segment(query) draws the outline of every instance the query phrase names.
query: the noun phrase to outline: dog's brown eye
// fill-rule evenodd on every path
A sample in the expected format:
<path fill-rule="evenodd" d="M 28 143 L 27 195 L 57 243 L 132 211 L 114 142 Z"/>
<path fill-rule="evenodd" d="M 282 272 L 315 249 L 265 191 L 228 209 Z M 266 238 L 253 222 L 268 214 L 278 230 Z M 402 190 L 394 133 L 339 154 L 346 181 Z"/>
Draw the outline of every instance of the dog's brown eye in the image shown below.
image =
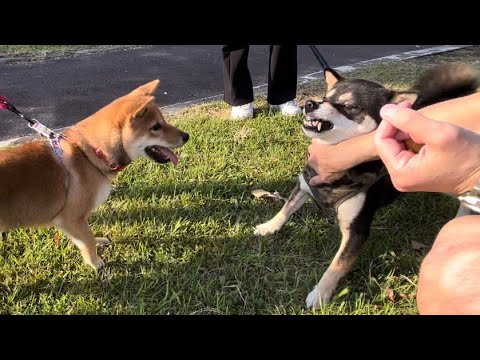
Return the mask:
<path fill-rule="evenodd" d="M 160 130 L 161 129 L 161 125 L 158 123 L 154 125 L 151 129 L 151 130 L 156 131 Z"/>

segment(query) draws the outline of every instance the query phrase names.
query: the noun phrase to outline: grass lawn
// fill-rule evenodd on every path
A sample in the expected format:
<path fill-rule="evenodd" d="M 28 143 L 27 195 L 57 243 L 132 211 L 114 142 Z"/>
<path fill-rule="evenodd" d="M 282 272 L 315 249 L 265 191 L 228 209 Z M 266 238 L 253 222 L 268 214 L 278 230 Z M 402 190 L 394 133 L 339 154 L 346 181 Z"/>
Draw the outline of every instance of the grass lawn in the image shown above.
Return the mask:
<path fill-rule="evenodd" d="M 0 59 L 3 57 L 18 59 L 26 58 L 30 61 L 40 60 L 44 60 L 47 58 L 60 58 L 69 56 L 81 51 L 91 54 L 128 48 L 131 47 L 137 47 L 139 46 L 127 45 L 0 45 Z"/>
<path fill-rule="evenodd" d="M 300 130 L 301 117 L 289 118 L 269 113 L 264 97 L 255 100 L 259 108 L 254 119 L 243 121 L 228 121 L 229 108 L 222 102 L 207 103 L 188 108 L 169 120 L 191 134 L 191 141 L 178 152 L 181 164 L 160 166 L 147 160 L 140 161 L 124 170 L 115 181 L 111 197 L 92 216 L 90 222 L 97 236 L 108 236 L 114 244 L 98 251 L 108 266 L 97 274 L 84 264 L 78 251 L 61 233 L 59 242 L 54 229 L 8 231 L 0 240 L 0 314 L 358 314 L 416 314 L 415 293 L 419 266 L 441 226 L 456 214 L 456 201 L 443 195 L 409 194 L 377 214 L 369 241 L 352 272 L 340 285 L 333 303 L 319 311 L 309 312 L 304 309 L 305 298 L 326 269 L 338 248 L 340 236 L 331 213 L 321 213 L 312 201 L 299 211 L 278 235 L 266 238 L 253 237 L 253 226 L 270 219 L 283 205 L 271 199 L 256 199 L 250 193 L 256 189 L 276 191 L 287 197 L 304 165 L 308 140 Z M 407 88 L 419 74 L 433 64 L 453 61 L 478 62 L 480 49 L 475 47 L 409 61 L 377 64 L 345 75 L 375 80 L 398 89 Z M 323 94 L 323 82 L 308 84 L 299 90 L 299 100 Z M 427 246 L 419 250 L 412 248 L 412 240 Z"/>

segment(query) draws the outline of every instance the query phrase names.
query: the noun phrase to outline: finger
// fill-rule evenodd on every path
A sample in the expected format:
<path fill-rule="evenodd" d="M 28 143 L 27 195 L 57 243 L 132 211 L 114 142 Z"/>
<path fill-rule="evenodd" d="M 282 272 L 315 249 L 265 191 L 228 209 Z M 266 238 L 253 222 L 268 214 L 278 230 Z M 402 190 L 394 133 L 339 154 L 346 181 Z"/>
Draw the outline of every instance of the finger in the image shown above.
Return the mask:
<path fill-rule="evenodd" d="M 374 136 L 375 138 L 384 139 L 395 139 L 396 135 L 397 134 L 399 130 L 393 126 L 390 122 L 386 121 L 381 121 L 378 127 Z"/>
<path fill-rule="evenodd" d="M 409 134 L 401 130 L 398 130 L 397 134 L 395 136 L 396 140 L 403 141 L 405 146 L 405 149 L 409 150 L 415 153 L 418 153 L 423 145 L 420 145 L 414 142 Z M 411 108 L 412 104 L 407 101 L 405 101 L 400 103 L 399 102 L 398 106 L 404 108 Z"/>
<path fill-rule="evenodd" d="M 381 150 L 383 155 L 389 160 L 396 157 L 404 148 L 403 143 L 397 139 L 395 137 L 398 131 L 395 127 L 393 127 L 390 123 L 386 121 L 382 121 L 378 127 L 374 136 L 374 141 L 378 151 Z"/>
<path fill-rule="evenodd" d="M 434 120 L 430 119 L 411 109 L 403 108 L 392 104 L 388 104 L 381 109 L 380 114 L 383 120 L 391 124 L 395 128 L 408 133 L 413 141 L 419 144 L 424 144 L 428 141 L 431 144 L 435 144 L 441 141 L 441 124 Z"/>
<path fill-rule="evenodd" d="M 394 136 L 395 139 L 399 141 L 403 141 L 411 139 L 410 135 L 407 133 L 401 130 L 398 130 L 396 134 Z"/>
<path fill-rule="evenodd" d="M 402 108 L 411 108 L 412 104 L 408 101 L 404 101 L 396 105 Z"/>
<path fill-rule="evenodd" d="M 383 134 L 383 136 L 387 136 L 389 137 L 391 136 L 399 140 L 399 141 L 403 141 L 407 139 L 410 139 L 410 135 L 407 133 L 401 130 L 396 129 L 396 133 L 391 127 L 388 127 L 383 129 L 384 131 L 388 128 L 389 131 Z M 411 107 L 411 103 L 407 101 L 404 101 L 400 103 L 396 106 L 403 108 L 409 108 Z"/>
<path fill-rule="evenodd" d="M 310 186 L 317 186 L 325 183 L 324 179 L 321 175 L 317 175 L 313 177 L 312 177 L 309 182 Z"/>
<path fill-rule="evenodd" d="M 341 179 L 345 174 L 345 172 L 341 171 L 342 172 L 329 173 L 325 173 L 319 174 L 311 178 L 309 182 L 310 186 L 318 186 L 324 184 L 330 184 L 337 180 Z"/>
<path fill-rule="evenodd" d="M 414 154 L 411 152 L 406 150 L 403 142 L 395 138 L 397 130 L 387 121 L 382 121 L 379 126 L 374 137 L 375 144 L 380 157 L 387 167 L 389 171 L 398 171 L 405 167 L 409 160 Z"/>

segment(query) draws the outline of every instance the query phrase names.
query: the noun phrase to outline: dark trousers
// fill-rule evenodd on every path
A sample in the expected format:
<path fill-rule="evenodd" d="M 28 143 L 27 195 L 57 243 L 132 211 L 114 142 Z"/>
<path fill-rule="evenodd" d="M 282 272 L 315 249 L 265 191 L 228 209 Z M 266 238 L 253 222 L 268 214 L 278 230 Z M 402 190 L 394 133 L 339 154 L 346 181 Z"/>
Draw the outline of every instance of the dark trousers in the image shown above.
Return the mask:
<path fill-rule="evenodd" d="M 296 97 L 297 77 L 297 45 L 270 45 L 269 71 L 268 78 L 268 91 L 267 100 L 270 105 L 278 105 L 294 99 Z M 248 63 L 249 45 L 226 45 L 222 47 L 223 57 L 224 89 L 224 100 L 232 106 L 240 106 L 254 101 L 252 80 L 248 68 Z"/>

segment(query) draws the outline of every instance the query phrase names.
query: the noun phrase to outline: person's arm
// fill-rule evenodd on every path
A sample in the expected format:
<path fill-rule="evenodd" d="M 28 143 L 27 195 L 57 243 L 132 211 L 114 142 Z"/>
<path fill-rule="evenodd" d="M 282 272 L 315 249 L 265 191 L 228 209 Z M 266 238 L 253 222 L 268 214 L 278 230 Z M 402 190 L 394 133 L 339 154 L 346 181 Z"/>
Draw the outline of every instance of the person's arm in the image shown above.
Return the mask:
<path fill-rule="evenodd" d="M 387 168 L 395 187 L 400 191 L 418 191 L 451 193 L 458 195 L 470 190 L 475 186 L 480 179 L 480 134 L 467 129 L 444 122 L 437 121 L 426 117 L 415 110 L 403 108 L 390 104 L 382 107 L 381 114 L 383 120 L 376 132 L 374 140 L 381 158 Z M 402 139 L 407 135 L 415 142 L 424 145 L 418 154 L 405 149 Z"/>
<path fill-rule="evenodd" d="M 468 129 L 475 132 L 480 133 L 480 92 L 471 95 L 449 100 L 434 104 L 418 110 L 418 112 L 427 117 L 439 121 L 447 122 L 454 125 Z"/>
<path fill-rule="evenodd" d="M 363 162 L 379 159 L 378 152 L 374 144 L 375 131 L 332 145 L 325 144 L 314 139 L 308 149 L 308 164 L 314 168 L 319 175 L 311 179 L 310 183 L 313 185 L 330 182 L 334 180 L 344 171 Z M 444 121 L 480 133 L 480 92 L 475 94 L 438 103 L 428 106 L 419 110 L 419 112 L 427 117 L 440 121 Z"/>

